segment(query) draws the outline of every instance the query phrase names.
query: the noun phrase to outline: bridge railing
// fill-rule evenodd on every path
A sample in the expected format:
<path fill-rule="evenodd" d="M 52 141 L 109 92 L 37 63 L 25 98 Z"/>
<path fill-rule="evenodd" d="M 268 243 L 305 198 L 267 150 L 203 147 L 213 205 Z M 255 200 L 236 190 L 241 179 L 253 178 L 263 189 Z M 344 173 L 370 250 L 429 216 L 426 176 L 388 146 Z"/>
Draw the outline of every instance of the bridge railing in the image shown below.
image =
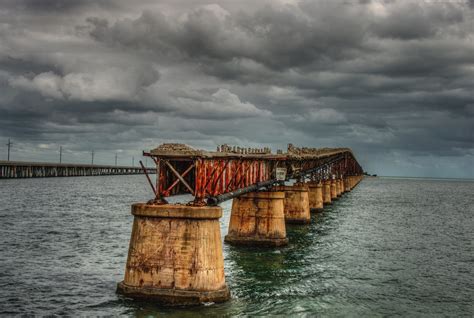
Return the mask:
<path fill-rule="evenodd" d="M 28 162 L 14 161 L 0 161 L 0 179 L 23 178 L 56 177 L 90 176 L 115 175 L 141 174 L 145 172 L 139 167 L 131 166 L 119 166 L 97 165 L 86 164 L 54 163 Z M 155 173 L 155 168 L 146 168 L 146 173 Z"/>

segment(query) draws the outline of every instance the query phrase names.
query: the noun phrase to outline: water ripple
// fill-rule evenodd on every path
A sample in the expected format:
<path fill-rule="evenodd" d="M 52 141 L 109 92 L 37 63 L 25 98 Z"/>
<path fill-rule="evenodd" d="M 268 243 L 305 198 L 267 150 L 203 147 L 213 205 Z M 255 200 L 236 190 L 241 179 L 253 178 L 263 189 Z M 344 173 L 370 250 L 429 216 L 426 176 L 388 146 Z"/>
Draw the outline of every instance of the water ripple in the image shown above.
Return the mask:
<path fill-rule="evenodd" d="M 2 224 L 0 238 L 0 315 L 148 316 L 207 317 L 288 316 L 465 316 L 474 316 L 473 241 L 474 182 L 413 179 L 366 179 L 355 189 L 320 214 L 312 216 L 312 224 L 307 226 L 288 226 L 289 246 L 277 249 L 241 248 L 224 245 L 226 280 L 232 292 L 232 300 L 223 304 L 209 304 L 196 308 L 162 308 L 150 303 L 135 302 L 115 294 L 116 283 L 122 279 L 131 229 L 130 203 L 149 199 L 150 193 L 143 176 L 112 176 L 106 177 L 62 178 L 21 180 L 1 180 L 0 185 L 0 219 Z M 221 223 L 222 237 L 227 233 L 231 203 L 225 202 Z"/>

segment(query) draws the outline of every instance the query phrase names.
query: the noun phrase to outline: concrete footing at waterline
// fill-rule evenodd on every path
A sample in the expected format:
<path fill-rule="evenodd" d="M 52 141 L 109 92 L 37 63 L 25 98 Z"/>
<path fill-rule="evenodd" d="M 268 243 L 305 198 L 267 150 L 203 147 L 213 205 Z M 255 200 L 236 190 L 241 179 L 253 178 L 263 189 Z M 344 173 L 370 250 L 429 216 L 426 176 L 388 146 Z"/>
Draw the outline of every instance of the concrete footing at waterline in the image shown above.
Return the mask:
<path fill-rule="evenodd" d="M 329 180 L 325 180 L 323 184 L 323 205 L 328 205 L 332 204 L 331 195 L 331 181 Z"/>
<path fill-rule="evenodd" d="M 350 190 L 352 190 L 363 178 L 363 176 L 350 176 L 346 179 L 348 179 L 348 185 Z"/>
<path fill-rule="evenodd" d="M 281 246 L 289 244 L 286 235 L 285 218 L 284 207 L 285 193 L 281 191 L 268 191 L 266 192 L 254 192 L 248 193 L 233 199 L 231 214 L 228 233 L 225 237 L 225 242 L 234 245 L 269 246 Z"/>
<path fill-rule="evenodd" d="M 343 180 L 344 184 L 343 182 L 344 186 L 344 190 L 345 192 L 349 192 L 351 190 L 350 186 L 349 177 L 347 177 L 343 179 L 344 181 Z"/>
<path fill-rule="evenodd" d="M 338 181 L 339 189 L 339 193 L 341 197 L 345 192 L 344 187 L 344 185 L 343 178 L 340 178 Z"/>
<path fill-rule="evenodd" d="M 331 201 L 335 201 L 338 200 L 337 191 L 337 181 L 334 179 L 332 179 L 330 185 L 330 189 Z"/>
<path fill-rule="evenodd" d="M 135 299 L 148 300 L 158 304 L 169 306 L 180 306 L 197 305 L 207 302 L 224 302 L 230 298 L 230 292 L 225 281 L 223 255 L 219 221 L 222 214 L 222 208 L 217 206 L 200 206 L 167 204 L 157 205 L 138 203 L 131 206 L 134 218 L 127 262 L 123 281 L 117 284 L 117 293 Z M 233 199 L 228 233 L 225 237 L 225 242 L 234 245 L 259 246 L 271 248 L 287 245 L 286 223 L 311 223 L 310 208 L 330 203 L 338 188 L 347 192 L 351 190 L 362 180 L 362 176 L 347 176 L 337 180 L 327 180 L 317 183 L 297 184 L 293 186 L 276 186 L 271 191 L 249 192 Z"/>
<path fill-rule="evenodd" d="M 117 292 L 131 298 L 152 300 L 157 303 L 165 305 L 196 305 L 206 302 L 222 302 L 230 299 L 230 293 L 225 281 L 223 255 L 219 223 L 219 219 L 222 215 L 222 207 L 170 205 L 149 205 L 140 203 L 132 205 L 132 212 L 134 219 L 124 280 L 117 285 Z"/>
<path fill-rule="evenodd" d="M 313 212 L 322 212 L 323 210 L 323 186 L 321 182 L 309 182 L 307 183 L 309 190 L 309 199 L 310 211 Z"/>
<path fill-rule="evenodd" d="M 342 192 L 341 188 L 340 181 L 339 179 L 335 179 L 336 191 L 336 195 L 338 199 L 341 196 Z"/>
<path fill-rule="evenodd" d="M 278 186 L 273 188 L 274 191 L 281 192 L 285 192 L 284 207 L 285 222 L 289 224 L 307 224 L 311 222 L 310 207 L 310 196 L 309 189 L 308 185 L 302 184 L 301 185 L 285 186 Z"/>

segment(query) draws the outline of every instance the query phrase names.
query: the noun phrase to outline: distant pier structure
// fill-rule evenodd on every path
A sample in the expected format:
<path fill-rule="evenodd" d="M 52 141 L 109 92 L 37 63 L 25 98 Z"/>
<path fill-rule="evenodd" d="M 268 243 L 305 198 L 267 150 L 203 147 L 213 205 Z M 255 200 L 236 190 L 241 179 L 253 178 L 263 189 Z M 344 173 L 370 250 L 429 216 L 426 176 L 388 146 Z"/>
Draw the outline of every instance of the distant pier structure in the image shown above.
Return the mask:
<path fill-rule="evenodd" d="M 120 166 L 81 164 L 57 163 L 25 162 L 17 161 L 0 161 L 0 179 L 23 178 L 56 177 L 92 176 L 119 175 L 126 175 L 143 174 L 144 170 L 140 167 L 132 166 Z M 152 174 L 156 173 L 156 168 L 145 168 L 148 174 Z"/>

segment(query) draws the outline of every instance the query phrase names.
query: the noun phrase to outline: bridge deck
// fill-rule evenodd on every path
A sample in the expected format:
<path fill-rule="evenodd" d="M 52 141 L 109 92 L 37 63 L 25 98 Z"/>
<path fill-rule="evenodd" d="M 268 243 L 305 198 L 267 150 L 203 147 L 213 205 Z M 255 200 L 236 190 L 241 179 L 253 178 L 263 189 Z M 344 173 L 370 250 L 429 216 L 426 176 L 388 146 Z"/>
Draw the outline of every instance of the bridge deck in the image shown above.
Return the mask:
<path fill-rule="evenodd" d="M 263 186 L 270 186 L 281 181 L 286 178 L 303 178 L 307 176 L 314 180 L 318 180 L 359 174 L 363 171 L 349 148 L 297 148 L 290 144 L 286 153 L 278 151 L 274 155 L 268 147 L 260 149 L 232 147 L 225 145 L 218 147 L 217 151 L 198 150 L 182 144 L 163 144 L 143 155 L 152 157 L 157 167 L 156 188 L 149 180 L 155 194 L 153 202 L 157 204 L 166 203 L 165 197 L 180 194 L 189 193 L 194 196 L 193 205 L 214 204 L 247 192 L 254 191 Z"/>

